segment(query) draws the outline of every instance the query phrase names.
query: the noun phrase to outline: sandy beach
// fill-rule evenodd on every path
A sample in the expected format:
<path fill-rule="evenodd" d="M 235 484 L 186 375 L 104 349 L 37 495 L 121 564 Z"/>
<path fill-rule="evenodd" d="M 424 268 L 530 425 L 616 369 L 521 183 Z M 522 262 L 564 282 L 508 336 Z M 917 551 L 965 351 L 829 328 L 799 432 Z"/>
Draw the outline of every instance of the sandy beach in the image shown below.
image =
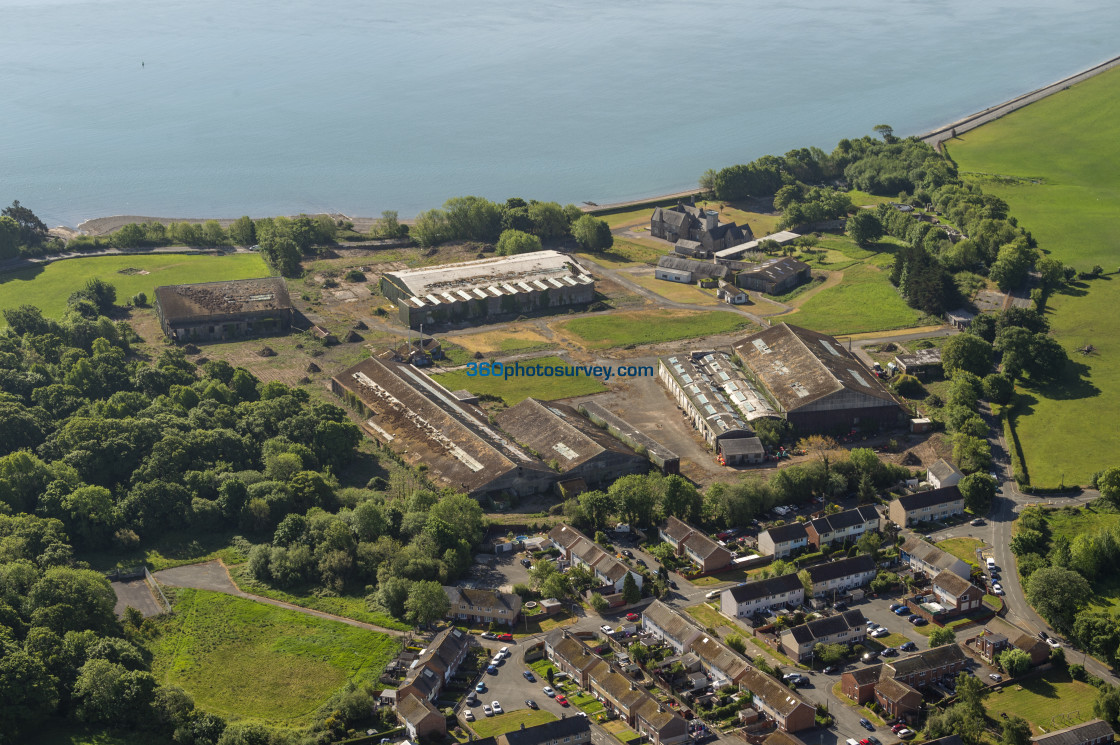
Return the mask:
<path fill-rule="evenodd" d="M 921 134 L 919 138 L 939 149 L 942 142 L 1001 117 L 1016 110 L 1061 91 L 1075 84 L 1120 65 L 1120 55 L 1043 87 L 1031 91 Z M 94 236 L 108 234 L 129 223 L 158 222 L 165 224 L 176 222 L 202 223 L 210 219 L 215 219 L 225 228 L 237 218 L 176 218 L 128 215 L 116 215 L 86 220 L 77 226 L 76 233 Z M 612 210 L 632 206 L 636 207 L 651 202 L 685 197 L 698 192 L 693 189 L 671 194 L 656 195 L 629 201 L 594 205 L 585 203 L 580 207 L 586 212 L 595 212 L 608 209 Z M 369 232 L 378 217 L 355 217 L 334 213 L 333 218 L 349 220 L 357 232 Z M 66 226 L 53 229 L 61 235 L 74 230 Z M 413 220 L 401 218 L 401 223 L 410 224 Z"/>

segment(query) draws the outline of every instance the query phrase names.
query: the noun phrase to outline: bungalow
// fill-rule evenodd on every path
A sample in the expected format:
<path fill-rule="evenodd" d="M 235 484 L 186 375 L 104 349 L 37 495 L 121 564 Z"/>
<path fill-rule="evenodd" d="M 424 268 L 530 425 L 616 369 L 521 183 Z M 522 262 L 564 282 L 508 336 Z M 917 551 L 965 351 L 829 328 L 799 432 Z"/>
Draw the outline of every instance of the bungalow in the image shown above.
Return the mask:
<path fill-rule="evenodd" d="M 446 718 L 428 699 L 409 694 L 398 700 L 396 710 L 397 715 L 408 734 L 409 739 L 414 741 L 431 736 L 443 736 L 447 735 Z"/>
<path fill-rule="evenodd" d="M 642 627 L 645 632 L 662 641 L 674 650 L 676 654 L 684 654 L 692 641 L 702 635 L 702 630 L 684 617 L 659 600 L 655 600 L 642 611 Z"/>
<path fill-rule="evenodd" d="M 955 515 L 963 514 L 964 510 L 963 498 L 958 488 L 955 485 L 903 496 L 890 502 L 888 513 L 890 520 L 901 527 L 907 527 L 914 523 L 945 520 Z"/>
<path fill-rule="evenodd" d="M 443 586 L 449 600 L 448 618 L 463 620 L 478 623 L 498 623 L 512 626 L 519 618 L 523 600 L 515 594 L 489 590 Z"/>
<path fill-rule="evenodd" d="M 875 690 L 875 698 L 877 702 L 890 717 L 907 717 L 920 709 L 923 699 L 922 694 L 911 686 L 899 680 L 884 676 L 879 682 Z"/>
<path fill-rule="evenodd" d="M 947 609 L 957 613 L 964 613 L 981 608 L 984 592 L 964 578 L 949 570 L 943 570 L 934 577 L 932 585 L 938 603 Z"/>
<path fill-rule="evenodd" d="M 809 544 L 818 549 L 825 545 L 837 542 L 842 543 L 856 540 L 866 532 L 879 530 L 880 516 L 874 507 L 869 505 L 814 519 L 805 524 Z"/>
<path fill-rule="evenodd" d="M 928 684 L 949 676 L 954 676 L 967 666 L 968 659 L 958 644 L 948 644 L 885 663 L 882 674 L 916 687 Z"/>
<path fill-rule="evenodd" d="M 808 535 L 805 528 L 801 523 L 795 522 L 772 528 L 759 533 L 757 546 L 760 554 L 783 558 L 808 545 Z"/>
<path fill-rule="evenodd" d="M 740 688 L 748 690 L 753 694 L 752 706 L 775 722 L 780 730 L 791 733 L 814 727 L 815 723 L 816 708 L 794 691 L 780 684 L 773 678 L 752 668 L 746 671 L 739 682 Z"/>
<path fill-rule="evenodd" d="M 969 565 L 962 560 L 940 549 L 916 535 L 910 534 L 904 541 L 900 550 L 900 562 L 910 567 L 912 571 L 920 572 L 932 579 L 946 569 L 964 579 L 968 579 L 972 573 Z"/>
<path fill-rule="evenodd" d="M 1086 722 L 1038 736 L 1032 739 L 1032 745 L 1102 745 L 1114 742 L 1114 732 L 1108 723 L 1100 719 L 1094 719 Z"/>
<path fill-rule="evenodd" d="M 812 597 L 817 598 L 841 595 L 851 590 L 865 586 L 875 578 L 877 569 L 874 559 L 870 555 L 862 554 L 857 556 L 812 566 L 807 569 L 810 579 Z"/>
<path fill-rule="evenodd" d="M 737 287 L 733 284 L 723 280 L 718 283 L 717 298 L 729 304 L 737 305 L 748 302 L 748 295 L 746 291 Z"/>
<path fill-rule="evenodd" d="M 613 555 L 596 544 L 576 529 L 565 524 L 561 524 L 554 527 L 549 535 L 553 545 L 560 549 L 562 557 L 573 565 L 584 565 L 590 568 L 604 587 L 608 587 L 615 593 L 621 592 L 627 575 L 632 576 L 637 586 L 641 589 L 644 579 L 642 575 L 630 569 Z"/>
<path fill-rule="evenodd" d="M 703 572 L 714 572 L 731 565 L 731 552 L 711 539 L 707 535 L 675 517 L 670 516 L 665 527 L 659 530 L 662 540 L 673 546 L 678 556 L 686 555 Z"/>
<path fill-rule="evenodd" d="M 717 688 L 731 684 L 736 683 L 750 667 L 747 660 L 711 636 L 705 635 L 693 640 L 689 646 L 691 652 L 699 658 L 705 671 L 711 674 L 713 685 Z"/>
<path fill-rule="evenodd" d="M 753 616 L 758 613 L 767 612 L 774 607 L 795 608 L 804 603 L 804 587 L 796 572 L 776 577 L 742 584 L 723 591 L 720 596 L 722 612 L 728 616 L 742 618 Z"/>
<path fill-rule="evenodd" d="M 955 467 L 944 459 L 940 459 L 927 468 L 927 480 L 935 489 L 939 489 L 957 485 L 963 477 L 963 474 Z"/>
<path fill-rule="evenodd" d="M 874 699 L 875 689 L 879 681 L 883 666 L 880 664 L 843 671 L 841 679 L 841 689 L 842 693 L 856 703 L 862 705 Z"/>
<path fill-rule="evenodd" d="M 851 644 L 863 642 L 867 635 L 866 619 L 860 610 L 852 609 L 838 615 L 822 618 L 787 629 L 781 633 L 781 645 L 787 655 L 798 660 L 811 659 L 816 644 Z"/>

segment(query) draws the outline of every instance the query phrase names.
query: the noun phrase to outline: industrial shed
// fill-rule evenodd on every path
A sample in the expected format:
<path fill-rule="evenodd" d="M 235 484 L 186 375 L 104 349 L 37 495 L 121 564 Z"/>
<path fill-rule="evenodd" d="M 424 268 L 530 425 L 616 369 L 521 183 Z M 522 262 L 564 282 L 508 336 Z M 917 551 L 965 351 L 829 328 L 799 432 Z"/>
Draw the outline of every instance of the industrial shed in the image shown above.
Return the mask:
<path fill-rule="evenodd" d="M 174 342 L 211 341 L 283 333 L 291 329 L 294 313 L 285 282 L 281 277 L 264 278 L 167 286 L 155 288 L 155 307 L 164 333 Z"/>
<path fill-rule="evenodd" d="M 727 267 L 716 264 L 711 261 L 696 260 L 673 254 L 667 254 L 659 259 L 655 274 L 657 278 L 672 281 L 692 282 L 704 279 L 727 280 L 731 275 L 731 270 Z M 671 274 L 683 276 L 687 274 L 690 279 L 673 279 L 668 276 L 661 276 Z"/>
<path fill-rule="evenodd" d="M 332 390 L 363 415 L 362 430 L 411 465 L 425 464 L 428 468 L 428 478 L 438 487 L 448 487 L 475 497 L 510 495 L 527 495 L 548 491 L 559 475 L 488 423 L 476 410 L 458 400 L 451 392 L 411 366 L 386 359 L 368 358 L 332 378 Z"/>
<path fill-rule="evenodd" d="M 570 257 L 556 251 L 546 250 L 505 257 L 497 257 L 431 267 L 388 272 L 380 278 L 380 292 L 397 306 L 400 320 L 410 327 L 461 321 L 468 319 L 510 315 L 590 303 L 595 299 L 595 279 Z"/>
<path fill-rule="evenodd" d="M 834 337 L 783 323 L 747 337 L 733 347 L 749 373 L 765 390 L 778 407 L 778 412 L 802 432 L 845 430 L 870 424 L 877 426 L 895 426 L 904 415 L 900 404 L 885 386 L 850 352 Z"/>
<path fill-rule="evenodd" d="M 770 259 L 743 269 L 735 276 L 735 282 L 738 287 L 774 295 L 784 294 L 801 284 L 811 280 L 811 266 L 790 256 Z"/>
<path fill-rule="evenodd" d="M 680 459 L 678 455 L 622 419 L 598 404 L 590 402 L 581 402 L 576 409 L 597 426 L 602 428 L 611 435 L 639 452 L 644 452 L 649 461 L 659 468 L 664 475 L 680 473 Z"/>
<path fill-rule="evenodd" d="M 625 475 L 646 472 L 649 468 L 649 461 L 580 415 L 575 409 L 560 403 L 544 403 L 533 398 L 527 398 L 520 403 L 497 414 L 494 421 L 520 445 L 537 453 L 543 462 L 557 465 L 562 479 L 581 478 L 589 485 L 611 481 Z"/>

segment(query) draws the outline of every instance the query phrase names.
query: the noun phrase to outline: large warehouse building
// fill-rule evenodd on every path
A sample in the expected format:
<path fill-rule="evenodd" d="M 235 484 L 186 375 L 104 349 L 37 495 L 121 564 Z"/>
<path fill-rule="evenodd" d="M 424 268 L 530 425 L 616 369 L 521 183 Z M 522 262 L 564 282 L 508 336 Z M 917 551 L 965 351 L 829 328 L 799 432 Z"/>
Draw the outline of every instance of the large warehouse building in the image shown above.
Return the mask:
<path fill-rule="evenodd" d="M 749 374 L 759 383 L 776 406 L 777 412 L 788 420 L 801 432 L 828 431 L 868 425 L 894 426 L 905 416 L 897 398 L 834 337 L 783 323 L 749 336 L 736 344 L 734 349 Z"/>
<path fill-rule="evenodd" d="M 430 267 L 389 272 L 380 279 L 380 292 L 397 306 L 400 320 L 411 327 L 460 321 L 471 318 L 516 315 L 539 310 L 591 303 L 595 297 L 594 278 L 567 255 L 551 250 Z"/>

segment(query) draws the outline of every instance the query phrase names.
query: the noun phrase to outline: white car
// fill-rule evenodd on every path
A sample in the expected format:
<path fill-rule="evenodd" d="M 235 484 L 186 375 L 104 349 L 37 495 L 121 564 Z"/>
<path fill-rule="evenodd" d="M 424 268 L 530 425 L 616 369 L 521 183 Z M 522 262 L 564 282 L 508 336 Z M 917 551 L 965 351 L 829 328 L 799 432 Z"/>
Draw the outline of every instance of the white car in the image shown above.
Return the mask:
<path fill-rule="evenodd" d="M 466 721 L 471 722 L 475 720 L 475 718 L 471 709 L 466 709 L 464 713 L 464 717 Z"/>
<path fill-rule="evenodd" d="M 493 712 L 490 706 L 484 704 L 483 707 L 483 711 L 485 716 L 492 716 Z"/>
<path fill-rule="evenodd" d="M 1046 638 L 1046 642 L 1051 648 L 1056 649 L 1060 649 L 1061 645 L 1056 639 L 1052 638 Z"/>
<path fill-rule="evenodd" d="M 890 632 L 886 629 L 882 627 L 879 627 L 870 632 L 870 636 L 874 638 L 881 638 L 889 635 Z"/>
<path fill-rule="evenodd" d="M 998 596 L 1004 594 L 1003 588 L 999 582 L 993 583 L 992 588 L 992 593 Z"/>
<path fill-rule="evenodd" d="M 915 736 L 915 732 L 907 728 L 902 728 L 897 734 L 898 737 L 902 739 L 907 739 Z"/>
<path fill-rule="evenodd" d="M 600 627 L 600 631 L 609 636 L 614 633 L 614 629 L 610 626 L 605 624 Z"/>
<path fill-rule="evenodd" d="M 545 686 L 542 690 L 546 696 L 550 697 L 550 698 L 555 696 L 555 690 L 549 686 Z"/>
<path fill-rule="evenodd" d="M 991 673 L 987 676 L 993 681 L 998 682 L 1002 681 L 1002 675 L 995 673 Z"/>
<path fill-rule="evenodd" d="M 499 714 L 503 713 L 502 707 L 499 702 L 495 700 L 491 702 L 491 706 L 495 714 Z"/>
<path fill-rule="evenodd" d="M 499 655 L 503 657 L 508 657 L 510 653 L 508 647 L 502 647 L 499 651 Z"/>

